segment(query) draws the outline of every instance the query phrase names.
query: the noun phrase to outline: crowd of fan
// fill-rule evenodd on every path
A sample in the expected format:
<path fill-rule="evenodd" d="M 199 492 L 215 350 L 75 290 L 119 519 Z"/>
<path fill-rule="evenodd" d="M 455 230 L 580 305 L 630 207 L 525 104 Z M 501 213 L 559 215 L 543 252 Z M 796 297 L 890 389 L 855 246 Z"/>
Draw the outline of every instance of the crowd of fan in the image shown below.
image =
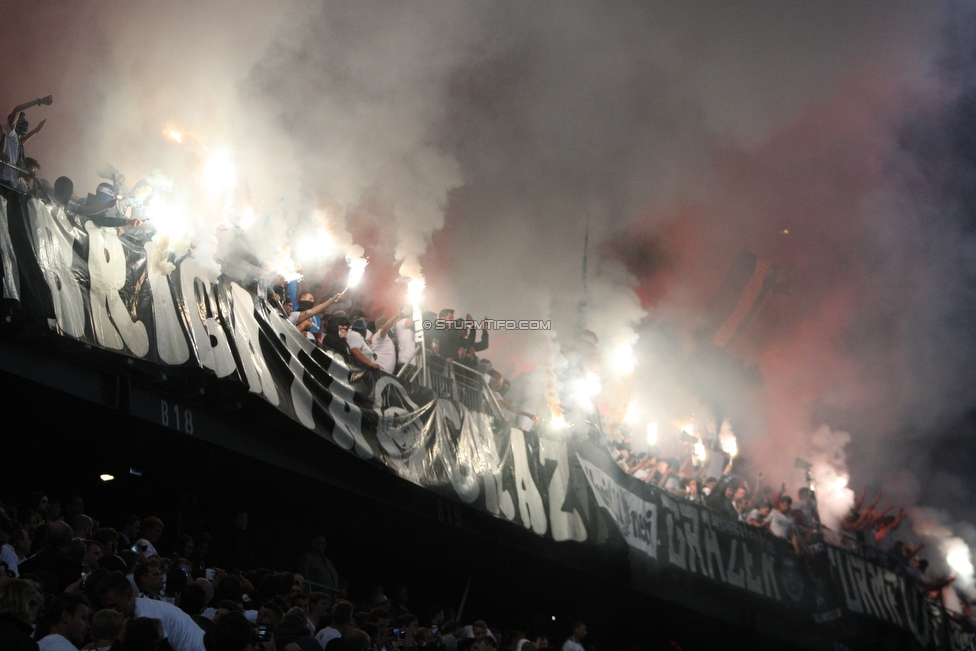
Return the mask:
<path fill-rule="evenodd" d="M 954 574 L 933 579 L 926 576 L 928 561 L 917 556 L 925 544 L 914 545 L 895 539 L 894 534 L 908 515 L 901 507 L 896 516 L 888 513 L 894 508 L 876 509 L 882 497 L 880 490 L 874 501 L 865 506 L 866 488 L 841 521 L 839 532 L 831 531 L 821 523 L 814 491 L 808 486 L 799 487 L 795 501 L 788 493 L 785 483 L 776 488 L 763 482 L 763 473 L 757 473 L 754 480 L 732 470 L 734 458 L 713 444 L 708 456 L 719 463 L 698 463 L 690 440 L 685 443 L 688 448 L 682 460 L 662 455 L 656 446 L 640 452 L 632 450 L 630 440 L 626 438 L 610 445 L 611 454 L 621 469 L 633 477 L 680 497 L 699 504 L 717 514 L 789 542 L 797 555 L 812 553 L 816 546 L 828 542 L 842 546 L 874 549 L 890 558 L 923 589 L 934 593 L 955 580 Z M 719 476 L 708 475 L 711 470 Z"/>
<path fill-rule="evenodd" d="M 282 282 L 268 294 L 272 304 L 279 307 L 279 312 L 317 345 L 340 355 L 347 362 L 359 367 L 397 374 L 408 364 L 418 365 L 421 352 L 417 344 L 413 309 L 407 304 L 392 313 L 368 315 L 357 294 L 348 292 L 338 283 L 332 285 L 328 295 L 323 290 L 324 285 L 317 283 L 299 287 L 298 281 Z M 423 312 L 423 321 L 432 324 L 425 332 L 425 358 L 427 366 L 443 374 L 452 362 L 483 376 L 501 408 L 535 423 L 538 417 L 506 402 L 505 397 L 511 383 L 492 367 L 490 360 L 478 356 L 489 347 L 489 330 L 473 326 L 474 320 L 470 313 L 463 319 L 455 319 L 455 310 L 446 308 L 437 313 Z"/>
<path fill-rule="evenodd" d="M 432 606 L 419 616 L 411 611 L 406 588 L 399 585 L 388 599 L 382 586 L 375 586 L 367 599 L 359 604 L 347 596 L 347 580 L 339 575 L 327 555 L 325 536 L 316 536 L 291 573 L 258 568 L 253 552 L 229 539 L 224 549 L 215 549 L 210 536 L 179 534 L 170 546 L 162 546 L 164 523 L 157 517 L 126 516 L 118 529 L 103 527 L 85 512 L 81 496 L 70 497 L 63 506 L 39 493 L 29 497 L 26 508 L 5 504 L 0 514 L 0 650 L 72 651 L 79 648 L 122 651 L 350 651 L 403 651 L 422 648 L 428 651 L 535 651 L 550 646 L 543 633 L 491 628 L 481 619 L 460 623 L 450 607 Z M 582 651 L 587 626 L 576 621 L 562 651 Z M 227 570 L 214 567 L 214 553 L 221 553 Z M 237 513 L 236 527 L 247 526 L 246 512 Z"/>

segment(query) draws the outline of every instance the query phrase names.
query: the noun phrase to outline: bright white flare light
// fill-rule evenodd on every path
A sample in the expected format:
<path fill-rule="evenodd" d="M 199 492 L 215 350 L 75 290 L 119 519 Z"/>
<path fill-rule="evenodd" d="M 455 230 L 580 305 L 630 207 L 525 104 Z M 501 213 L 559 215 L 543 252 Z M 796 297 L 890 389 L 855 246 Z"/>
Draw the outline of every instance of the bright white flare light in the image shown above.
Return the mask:
<path fill-rule="evenodd" d="M 614 351 L 612 356 L 612 360 L 614 371 L 624 375 L 631 374 L 634 370 L 637 362 L 633 352 L 633 348 L 630 345 L 624 344 L 617 347 Z"/>
<path fill-rule="evenodd" d="M 721 441 L 721 449 L 732 457 L 737 456 L 738 451 L 736 438 L 733 436 L 727 437 Z"/>
<path fill-rule="evenodd" d="M 104 473 L 99 476 L 102 481 L 106 482 L 114 480 L 114 476 L 110 474 Z"/>
<path fill-rule="evenodd" d="M 356 286 L 361 280 L 364 274 L 365 269 L 368 262 L 366 258 L 356 258 L 348 260 L 349 270 L 349 274 L 347 286 L 352 287 Z"/>
<path fill-rule="evenodd" d="M 183 144 L 183 136 L 180 132 L 170 129 L 164 132 L 167 138 L 179 144 Z"/>
<path fill-rule="evenodd" d="M 694 445 L 694 453 L 695 457 L 704 462 L 707 456 L 707 452 L 703 442 L 699 439 Z"/>
<path fill-rule="evenodd" d="M 681 432 L 689 435 L 690 436 L 694 436 L 694 427 L 693 423 L 689 422 L 681 427 Z"/>
<path fill-rule="evenodd" d="M 647 431 L 647 439 L 648 445 L 652 446 L 657 444 L 658 438 L 658 424 L 656 421 L 648 422 L 646 433 Z"/>
<path fill-rule="evenodd" d="M 203 180 L 208 190 L 215 196 L 219 196 L 235 187 L 237 183 L 237 171 L 232 159 L 232 153 L 226 149 L 215 149 L 209 154 L 202 171 Z"/>
<path fill-rule="evenodd" d="M 947 563 L 958 576 L 966 578 L 973 576 L 974 568 L 969 547 L 961 538 L 954 537 L 947 540 L 944 545 Z"/>
<path fill-rule="evenodd" d="M 834 481 L 832 486 L 834 490 L 840 490 L 846 488 L 848 483 L 848 476 L 838 476 Z"/>
<path fill-rule="evenodd" d="M 412 305 L 418 305 L 422 296 L 426 286 L 425 281 L 421 278 L 414 278 L 408 282 L 407 291 L 409 299 Z"/>
<path fill-rule="evenodd" d="M 255 214 L 252 206 L 248 205 L 243 208 L 243 209 L 239 219 L 239 225 L 242 229 L 246 229 L 253 225 L 257 222 L 257 217 Z"/>
<path fill-rule="evenodd" d="M 602 385 L 600 377 L 593 373 L 587 373 L 584 379 L 580 381 L 580 385 L 581 393 L 590 398 L 599 395 L 602 389 Z"/>
<path fill-rule="evenodd" d="M 640 418 L 640 410 L 637 402 L 634 400 L 629 403 L 624 416 L 624 422 L 629 425 L 635 425 Z"/>
<path fill-rule="evenodd" d="M 569 423 L 565 419 L 563 415 L 559 415 L 552 418 L 550 422 L 550 427 L 555 430 L 561 430 L 565 429 L 569 427 Z"/>

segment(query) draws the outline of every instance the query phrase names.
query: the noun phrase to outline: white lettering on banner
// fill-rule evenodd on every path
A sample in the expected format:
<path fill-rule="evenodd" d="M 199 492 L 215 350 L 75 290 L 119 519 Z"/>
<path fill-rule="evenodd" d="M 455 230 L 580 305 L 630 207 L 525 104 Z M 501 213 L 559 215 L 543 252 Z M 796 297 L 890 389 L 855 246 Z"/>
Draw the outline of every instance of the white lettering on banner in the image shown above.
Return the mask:
<path fill-rule="evenodd" d="M 149 349 L 148 333 L 143 322 L 132 318 L 119 293 L 126 283 L 127 267 L 123 248 L 115 228 L 102 228 L 89 221 L 84 224 L 89 236 L 90 299 L 93 325 L 97 340 L 101 345 L 114 349 L 123 349 L 123 341 L 131 352 L 139 357 L 145 356 Z"/>
<path fill-rule="evenodd" d="M 660 495 L 668 545 L 668 562 L 684 570 L 697 573 L 778 600 L 780 595 L 774 571 L 773 556 L 761 550 L 751 551 L 734 527 L 734 523 L 722 520 L 686 502 L 680 502 L 666 495 Z M 723 561 L 716 532 L 716 528 L 732 536 L 727 562 Z M 802 578 L 793 595 L 802 595 Z"/>
<path fill-rule="evenodd" d="M 2 294 L 4 299 L 20 300 L 19 270 L 12 242 L 10 238 L 6 199 L 0 195 L 0 260 L 2 260 L 3 274 L 3 285 Z M 36 234 L 33 240 L 37 241 Z"/>
<path fill-rule="evenodd" d="M 489 417 L 483 413 L 471 411 L 459 403 L 463 417 L 461 437 L 464 447 L 459 444 L 458 451 L 459 458 L 466 454 L 478 476 L 483 480 L 486 510 L 495 515 L 502 514 L 507 520 L 514 520 L 516 509 L 515 501 L 509 491 L 504 490 L 502 461 L 495 446 L 495 438 Z"/>
<path fill-rule="evenodd" d="M 52 210 L 38 200 L 33 200 L 27 205 L 34 235 L 34 242 L 36 258 L 51 292 L 58 327 L 69 336 L 81 339 L 85 334 L 86 311 L 83 292 L 72 269 L 74 258 L 74 234 L 62 208 L 57 206 Z M 5 261 L 5 274 L 7 270 Z"/>
<path fill-rule="evenodd" d="M 900 577 L 890 570 L 877 566 L 854 554 L 845 553 L 828 545 L 827 551 L 829 562 L 843 589 L 846 607 L 852 612 L 869 615 L 909 629 L 921 644 L 926 644 L 931 634 L 930 624 L 924 596 L 906 577 Z"/>
<path fill-rule="evenodd" d="M 147 254 L 147 273 L 152 299 L 156 349 L 160 359 L 169 364 L 182 364 L 189 360 L 190 355 L 189 346 L 178 313 L 178 309 L 173 297 L 168 275 L 161 274 L 152 261 L 163 254 L 157 251 L 159 245 L 150 241 L 144 244 Z"/>
<path fill-rule="evenodd" d="M 530 528 L 538 535 L 544 535 L 548 529 L 548 522 L 542 497 L 531 475 L 523 432 L 513 426 L 510 430 L 510 444 L 513 456 L 516 488 L 518 499 L 519 511 L 523 526 Z"/>
<path fill-rule="evenodd" d="M 480 493 L 480 482 L 478 474 L 472 466 L 471 458 L 464 445 L 465 440 L 463 436 L 459 436 L 456 444 L 452 441 L 451 430 L 462 432 L 464 425 L 462 416 L 456 404 L 448 400 L 436 399 L 433 418 L 437 419 L 435 430 L 437 438 L 435 443 L 439 456 L 453 488 L 461 501 L 468 503 L 474 502 Z"/>
<path fill-rule="evenodd" d="M 348 450 L 352 449 L 360 458 L 369 459 L 373 457 L 373 452 L 362 433 L 362 411 L 354 402 L 355 391 L 349 382 L 350 372 L 339 354 L 327 354 L 331 361 L 327 371 L 333 380 L 329 387 L 330 399 L 328 411 L 334 422 L 332 434 L 333 440 L 342 448 Z M 294 327 L 292 329 L 299 337 L 309 353 L 316 347 Z"/>
<path fill-rule="evenodd" d="M 270 312 L 267 317 L 267 322 L 285 347 L 289 354 L 287 362 L 292 376 L 290 387 L 290 398 L 295 416 L 302 425 L 309 429 L 315 430 L 315 423 L 312 413 L 313 396 L 304 383 L 304 368 L 299 358 L 300 353 L 304 347 L 312 345 L 295 327 L 276 312 Z"/>
<path fill-rule="evenodd" d="M 260 346 L 259 327 L 254 316 L 254 304 L 250 293 L 239 286 L 235 281 L 230 284 L 231 291 L 233 324 L 232 332 L 250 392 L 261 394 L 273 405 L 278 406 L 279 400 L 276 386 L 267 366 Z"/>
<path fill-rule="evenodd" d="M 415 478 L 423 477 L 425 457 L 423 446 L 423 419 L 418 413 L 418 407 L 398 380 L 392 376 L 384 375 L 378 379 L 374 388 L 374 410 L 379 415 L 376 431 L 377 439 L 383 449 L 388 453 L 390 461 L 403 473 Z M 455 413 L 454 417 L 458 422 L 456 427 L 460 428 L 460 416 Z"/>
<path fill-rule="evenodd" d="M 608 512 L 629 545 L 655 559 L 657 558 L 657 505 L 643 500 L 618 484 L 607 474 L 596 466 L 577 455 L 586 477 L 600 506 Z"/>
<path fill-rule="evenodd" d="M 548 486 L 549 506 L 549 518 L 552 536 L 555 541 L 573 540 L 578 541 L 584 541 L 588 538 L 585 525 L 578 512 L 574 509 L 568 512 L 563 510 L 568 493 L 569 481 L 569 467 L 567 447 L 565 441 L 539 437 L 539 450 L 540 464 L 545 466 L 547 461 L 555 461 L 555 468 Z"/>
<path fill-rule="evenodd" d="M 225 377 L 237 370 L 236 364 L 225 333 L 216 320 L 217 311 L 215 303 L 211 297 L 213 281 L 208 273 L 194 257 L 186 257 L 180 264 L 180 284 L 191 332 L 200 362 L 207 368 L 213 370 L 217 377 Z"/>

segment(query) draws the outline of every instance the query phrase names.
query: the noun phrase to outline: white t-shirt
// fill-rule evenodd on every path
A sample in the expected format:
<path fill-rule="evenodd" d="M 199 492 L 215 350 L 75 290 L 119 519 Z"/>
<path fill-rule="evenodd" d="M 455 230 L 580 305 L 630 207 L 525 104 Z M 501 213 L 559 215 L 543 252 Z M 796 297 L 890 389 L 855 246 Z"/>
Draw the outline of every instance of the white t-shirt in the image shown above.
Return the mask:
<path fill-rule="evenodd" d="M 397 358 L 397 362 L 404 365 L 413 359 L 416 348 L 415 333 L 413 329 L 405 325 L 408 319 L 398 319 L 394 326 L 398 349 Z"/>
<path fill-rule="evenodd" d="M 583 645 L 573 637 L 571 637 L 566 640 L 562 646 L 562 651 L 585 651 Z"/>
<path fill-rule="evenodd" d="M 3 544 L 2 549 L 0 552 L 0 561 L 6 562 L 9 569 L 14 573 L 15 577 L 19 577 L 18 567 L 19 563 L 19 559 L 13 547 L 8 544 Z"/>
<path fill-rule="evenodd" d="M 17 134 L 15 129 L 11 129 L 6 138 L 6 146 L 5 151 L 11 164 L 16 166 L 18 163 L 20 145 L 19 134 Z M 6 166 L 0 166 L 0 177 L 9 184 L 14 182 L 18 177 L 18 173 Z"/>
<path fill-rule="evenodd" d="M 756 522 L 762 525 L 765 521 L 758 508 L 753 508 L 748 514 L 746 518 L 746 522 Z"/>
<path fill-rule="evenodd" d="M 350 329 L 347 334 L 346 339 L 347 344 L 351 350 L 355 349 L 359 349 L 366 358 L 367 360 L 374 361 L 376 360 L 376 356 L 362 335 Z"/>
<path fill-rule="evenodd" d="M 73 644 L 66 638 L 59 634 L 50 634 L 39 640 L 37 644 L 40 651 L 78 651 L 78 647 Z"/>
<path fill-rule="evenodd" d="M 206 651 L 203 642 L 204 632 L 186 613 L 173 605 L 166 602 L 143 598 L 135 599 L 135 616 L 161 619 L 164 633 L 174 651 Z"/>
<path fill-rule="evenodd" d="M 135 544 L 137 549 L 147 558 L 154 556 L 160 556 L 152 543 L 145 539 L 138 539 Z"/>
<path fill-rule="evenodd" d="M 315 637 L 315 638 L 320 645 L 324 649 L 328 642 L 333 639 L 341 637 L 341 633 L 330 626 L 322 629 Z"/>
<path fill-rule="evenodd" d="M 796 532 L 796 526 L 793 520 L 790 516 L 781 513 L 774 509 L 770 513 L 766 520 L 770 523 L 769 529 L 772 534 L 780 538 L 789 539 L 792 533 Z"/>
<path fill-rule="evenodd" d="M 290 313 L 288 318 L 291 323 L 297 327 L 299 317 L 302 311 L 294 311 Z M 314 341 L 315 338 L 312 332 L 306 330 L 305 334 L 306 338 Z"/>
<path fill-rule="evenodd" d="M 388 330 L 385 336 L 378 332 L 372 336 L 369 345 L 375 355 L 376 363 L 385 371 L 392 374 L 396 365 L 396 348 Z"/>

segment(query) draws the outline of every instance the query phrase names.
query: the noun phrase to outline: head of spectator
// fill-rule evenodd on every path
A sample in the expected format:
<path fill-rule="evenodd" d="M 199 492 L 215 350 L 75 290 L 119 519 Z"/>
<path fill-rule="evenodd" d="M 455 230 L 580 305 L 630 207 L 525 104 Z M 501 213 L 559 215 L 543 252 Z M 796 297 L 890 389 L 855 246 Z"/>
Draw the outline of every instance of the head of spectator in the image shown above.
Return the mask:
<path fill-rule="evenodd" d="M 296 607 L 290 609 L 285 613 L 275 631 L 277 644 L 284 645 L 300 637 L 309 637 L 311 634 L 307 626 L 307 619 L 305 611 Z"/>
<path fill-rule="evenodd" d="M 699 497 L 698 482 L 694 477 L 684 480 L 685 488 L 688 498 L 694 501 L 697 501 Z"/>
<path fill-rule="evenodd" d="M 146 540 L 154 546 L 158 542 L 162 535 L 164 528 L 163 522 L 158 518 L 153 515 L 143 519 L 140 525 L 141 534 L 142 538 Z"/>
<path fill-rule="evenodd" d="M 138 617 L 127 622 L 122 636 L 121 651 L 156 651 L 161 648 L 164 637 L 163 626 L 161 620 L 143 617 Z"/>
<path fill-rule="evenodd" d="M 352 321 L 349 329 L 359 334 L 365 338 L 367 335 L 367 325 L 365 320 L 361 319 L 356 319 Z"/>
<path fill-rule="evenodd" d="M 95 540 L 85 540 L 84 543 L 86 548 L 86 552 L 82 562 L 88 564 L 89 568 L 94 569 L 98 567 L 103 554 L 102 551 L 101 544 Z"/>
<path fill-rule="evenodd" d="M 186 534 L 181 534 L 177 537 L 177 541 L 175 551 L 175 555 L 182 558 L 189 558 L 193 553 L 195 545 L 194 538 Z"/>
<path fill-rule="evenodd" d="M 475 640 L 476 644 L 483 644 L 488 636 L 488 628 L 486 624 L 483 620 L 476 620 L 472 625 L 472 634 Z"/>
<path fill-rule="evenodd" d="M 34 181 L 41 167 L 39 163 L 36 159 L 27 156 L 24 161 L 24 169 L 26 173 L 21 173 L 20 177 L 24 182 L 29 190 L 34 190 Z"/>
<path fill-rule="evenodd" d="M 273 629 L 277 628 L 284 615 L 283 610 L 273 603 L 267 603 L 260 606 L 255 622 L 257 624 L 267 624 Z"/>
<path fill-rule="evenodd" d="M 585 638 L 587 634 L 587 628 L 585 623 L 579 621 L 575 621 L 572 625 L 572 635 L 578 642 L 582 642 Z"/>
<path fill-rule="evenodd" d="M 72 180 L 68 177 L 62 176 L 55 180 L 54 189 L 54 199 L 63 206 L 67 206 L 72 199 L 74 189 Z"/>
<path fill-rule="evenodd" d="M 91 619 L 91 636 L 94 649 L 112 646 L 115 640 L 119 638 L 122 631 L 122 626 L 123 620 L 119 612 L 111 609 L 103 609 L 96 612 Z"/>
<path fill-rule="evenodd" d="M 307 596 L 308 612 L 308 618 L 317 628 L 319 620 L 327 613 L 329 606 L 329 594 L 322 592 L 312 592 Z"/>
<path fill-rule="evenodd" d="M 139 537 L 141 524 L 141 520 L 138 515 L 130 514 L 125 517 L 120 532 L 128 541 L 131 546 Z"/>
<path fill-rule="evenodd" d="M 135 595 L 131 585 L 126 575 L 120 572 L 112 572 L 97 584 L 96 594 L 102 608 L 114 609 L 121 613 L 126 619 L 134 616 Z"/>
<path fill-rule="evenodd" d="M 254 628 L 241 612 L 229 612 L 214 621 L 214 626 L 204 635 L 204 644 L 207 651 L 244 651 L 250 647 L 254 636 Z"/>
<path fill-rule="evenodd" d="M 118 554 L 118 545 L 119 539 L 118 534 L 113 528 L 101 528 L 92 534 L 91 539 L 97 541 L 101 546 L 101 551 L 103 556 Z"/>
<path fill-rule="evenodd" d="M 190 557 L 192 559 L 203 559 L 208 553 L 213 540 L 208 533 L 198 533 L 195 537 L 194 549 Z"/>
<path fill-rule="evenodd" d="M 243 587 L 240 577 L 232 574 L 227 574 L 220 578 L 214 587 L 215 591 L 214 598 L 217 602 L 227 600 L 242 604 L 243 598 Z"/>
<path fill-rule="evenodd" d="M 304 593 L 298 591 L 298 593 L 290 595 L 286 602 L 290 608 L 299 608 L 307 613 L 309 609 L 308 598 Z M 300 586 L 296 584 L 295 588 L 301 590 Z"/>
<path fill-rule="evenodd" d="M 158 563 L 152 562 L 144 562 L 137 565 L 133 572 L 133 579 L 140 593 L 157 597 L 161 594 L 163 586 L 163 573 Z"/>
<path fill-rule="evenodd" d="M 228 600 L 217 602 L 216 612 L 213 621 L 216 622 L 222 617 L 230 613 L 235 613 L 244 614 L 243 606 L 239 603 Z"/>
<path fill-rule="evenodd" d="M 27 507 L 41 516 L 42 521 L 49 520 L 49 508 L 50 506 L 48 496 L 44 493 L 40 491 L 35 491 L 28 496 L 27 501 Z"/>
<path fill-rule="evenodd" d="M 738 500 L 747 498 L 747 490 L 744 486 L 740 486 L 736 487 L 733 493 L 732 499 L 733 503 Z"/>
<path fill-rule="evenodd" d="M 73 525 L 76 517 L 84 513 L 84 502 L 82 497 L 78 494 L 71 494 L 62 506 L 62 513 L 64 521 Z"/>
<path fill-rule="evenodd" d="M 27 626 L 33 626 L 40 608 L 44 602 L 43 595 L 29 582 L 22 579 L 15 579 L 0 586 L 0 614 L 10 617 Z"/>
<path fill-rule="evenodd" d="M 81 647 L 84 643 L 89 627 L 89 601 L 84 595 L 66 592 L 56 596 L 48 606 L 35 634 L 35 638 L 39 640 L 49 635 L 60 635 L 77 647 Z"/>
<path fill-rule="evenodd" d="M 776 510 L 781 513 L 785 515 L 790 511 L 792 503 L 792 499 L 787 495 L 782 495 L 776 505 Z"/>
<path fill-rule="evenodd" d="M 339 651 L 370 651 L 372 647 L 372 642 L 369 635 L 364 631 L 360 629 L 352 629 L 340 638 L 339 647 Z"/>
<path fill-rule="evenodd" d="M 439 312 L 437 317 L 439 321 L 453 321 L 455 311 L 451 308 L 445 308 Z"/>
<path fill-rule="evenodd" d="M 72 528 L 63 522 L 53 522 L 47 530 L 46 546 L 67 553 L 71 547 L 72 535 Z"/>
<path fill-rule="evenodd" d="M 193 581 L 184 586 L 180 592 L 179 598 L 177 601 L 177 606 L 186 613 L 192 617 L 200 614 L 205 610 L 209 601 L 209 596 L 205 587 L 198 581 Z"/>

